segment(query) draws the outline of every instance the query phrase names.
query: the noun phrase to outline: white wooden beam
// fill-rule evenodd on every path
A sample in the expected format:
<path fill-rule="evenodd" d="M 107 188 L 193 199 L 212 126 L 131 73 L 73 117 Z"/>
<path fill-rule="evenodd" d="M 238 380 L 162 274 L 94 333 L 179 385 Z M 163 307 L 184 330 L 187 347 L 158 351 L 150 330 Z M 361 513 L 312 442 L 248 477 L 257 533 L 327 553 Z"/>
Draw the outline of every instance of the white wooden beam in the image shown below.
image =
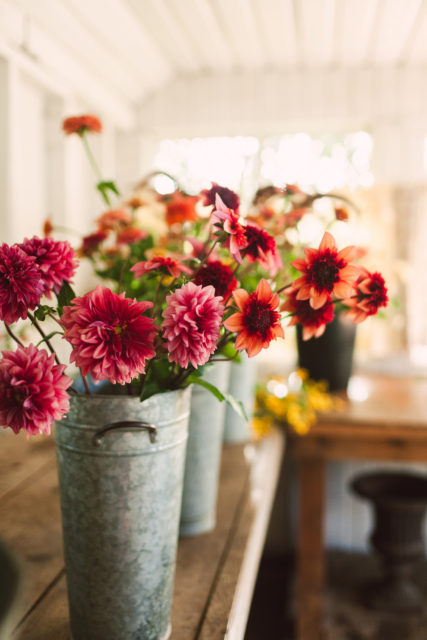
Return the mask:
<path fill-rule="evenodd" d="M 19 99 L 18 75 L 19 73 L 17 65 L 13 62 L 0 57 L 0 138 L 2 142 L 0 149 L 0 242 L 12 242 L 14 238 L 14 224 L 18 215 L 16 195 L 23 186 L 20 182 L 18 151 L 19 111 L 17 107 Z"/>

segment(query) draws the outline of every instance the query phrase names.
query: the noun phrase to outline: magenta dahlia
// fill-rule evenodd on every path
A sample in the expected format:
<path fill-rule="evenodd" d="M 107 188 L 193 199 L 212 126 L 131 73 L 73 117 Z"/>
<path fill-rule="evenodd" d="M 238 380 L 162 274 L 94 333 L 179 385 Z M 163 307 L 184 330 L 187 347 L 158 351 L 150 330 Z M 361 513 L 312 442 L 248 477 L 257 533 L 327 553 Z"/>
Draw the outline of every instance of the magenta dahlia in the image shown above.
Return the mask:
<path fill-rule="evenodd" d="M 163 324 L 163 334 L 166 340 L 169 354 L 169 361 L 178 363 L 182 368 L 187 368 L 190 363 L 196 368 L 206 363 L 216 348 L 221 323 L 224 310 L 221 297 L 215 295 L 215 289 L 211 286 L 204 286 L 189 282 L 178 289 L 166 298 L 167 307 L 162 314 L 165 320 Z"/>
<path fill-rule="evenodd" d="M 34 236 L 33 238 L 24 240 L 19 246 L 26 254 L 35 258 L 36 265 L 38 266 L 44 286 L 44 294 L 51 298 L 51 291 L 59 292 L 64 282 L 70 282 L 75 272 L 78 265 L 75 252 L 69 243 L 65 241 L 56 241 L 50 237 L 41 238 Z"/>
<path fill-rule="evenodd" d="M 218 194 L 223 202 L 229 209 L 236 210 L 239 208 L 239 196 L 233 191 L 227 187 L 223 187 L 213 181 L 211 184 L 211 188 L 203 190 L 200 195 L 204 197 L 202 203 L 204 206 L 215 205 L 216 203 L 216 195 Z"/>
<path fill-rule="evenodd" d="M 44 434 L 49 435 L 53 421 L 61 419 L 69 410 L 69 397 L 66 390 L 72 384 L 72 380 L 64 374 L 65 366 L 55 364 L 53 355 L 49 355 L 45 349 L 38 350 L 33 344 L 26 347 L 18 347 L 16 351 L 2 351 L 2 358 L 0 362 L 0 423 L 4 428 L 9 427 L 16 433 L 24 429 L 28 435 Z"/>
<path fill-rule="evenodd" d="M 218 260 L 210 260 L 198 270 L 194 278 L 194 283 L 204 286 L 212 285 L 214 287 L 216 296 L 222 296 L 225 301 L 227 300 L 237 285 L 237 281 L 234 277 L 231 268 Z"/>
<path fill-rule="evenodd" d="M 29 310 L 35 309 L 44 291 L 44 284 L 42 276 L 34 257 L 28 255 L 17 245 L 10 246 L 5 243 L 0 246 L 0 319 L 7 324 L 11 324 L 20 318 L 25 319 Z"/>
<path fill-rule="evenodd" d="M 272 235 L 262 229 L 258 225 L 252 224 L 247 224 L 244 231 L 247 243 L 247 246 L 243 249 L 242 253 L 248 262 L 258 262 L 263 268 L 267 269 L 273 278 L 282 266 L 282 261 L 277 249 L 276 243 Z"/>
<path fill-rule="evenodd" d="M 125 298 L 124 293 L 116 294 L 109 289 L 98 285 L 95 289 L 81 297 L 76 297 L 69 306 L 65 307 L 60 321 L 65 330 L 64 337 L 72 345 L 73 349 L 70 360 L 80 367 L 84 376 L 90 372 L 95 382 L 106 379 L 113 383 L 125 384 L 144 373 L 146 360 L 155 356 L 154 341 L 156 330 L 153 320 L 143 315 L 145 311 L 153 306 L 151 302 L 138 302 L 133 299 Z"/>

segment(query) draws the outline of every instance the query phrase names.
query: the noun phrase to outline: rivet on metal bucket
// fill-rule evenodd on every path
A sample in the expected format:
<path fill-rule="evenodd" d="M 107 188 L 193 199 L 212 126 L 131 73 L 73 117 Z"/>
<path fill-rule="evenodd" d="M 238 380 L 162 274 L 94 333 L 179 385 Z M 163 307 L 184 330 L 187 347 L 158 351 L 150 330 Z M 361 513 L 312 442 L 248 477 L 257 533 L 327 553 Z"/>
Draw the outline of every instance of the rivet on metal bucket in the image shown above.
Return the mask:
<path fill-rule="evenodd" d="M 95 433 L 93 437 L 93 444 L 98 447 L 101 446 L 104 435 L 114 430 L 128 431 L 141 430 L 147 430 L 148 432 L 151 443 L 155 443 L 157 436 L 157 429 L 153 424 L 142 421 L 118 421 L 120 422 L 109 423 Z"/>

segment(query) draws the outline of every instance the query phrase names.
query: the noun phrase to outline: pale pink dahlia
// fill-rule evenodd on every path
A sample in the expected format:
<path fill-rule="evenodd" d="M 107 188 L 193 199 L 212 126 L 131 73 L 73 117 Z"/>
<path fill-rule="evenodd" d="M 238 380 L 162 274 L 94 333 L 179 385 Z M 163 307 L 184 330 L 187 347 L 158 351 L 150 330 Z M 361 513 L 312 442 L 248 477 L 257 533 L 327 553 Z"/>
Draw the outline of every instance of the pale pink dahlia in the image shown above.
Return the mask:
<path fill-rule="evenodd" d="M 38 267 L 44 284 L 44 294 L 51 298 L 51 291 L 59 292 L 64 282 L 70 282 L 75 272 L 78 265 L 75 252 L 69 243 L 65 241 L 56 241 L 50 237 L 41 238 L 34 236 L 33 238 L 24 240 L 19 246 L 28 256 L 33 256 Z"/>
<path fill-rule="evenodd" d="M 16 351 L 2 351 L 2 358 L 0 362 L 0 423 L 4 428 L 9 427 L 16 433 L 24 429 L 28 435 L 49 434 L 54 420 L 59 420 L 69 411 L 69 397 L 66 389 L 72 384 L 72 380 L 64 374 L 65 366 L 55 364 L 53 355 L 49 355 L 45 349 L 38 350 L 33 344 L 26 347 L 18 347 Z"/>
<path fill-rule="evenodd" d="M 113 383 L 125 384 L 145 372 L 145 361 L 155 356 L 155 350 L 153 345 L 156 328 L 152 319 L 141 315 L 149 308 L 153 306 L 151 302 L 138 302 L 133 299 L 125 298 L 124 294 L 115 294 L 110 289 L 98 285 L 94 290 L 81 297 L 76 297 L 72 302 L 72 306 L 65 307 L 60 321 L 65 330 L 64 337 L 72 345 L 73 349 L 70 360 L 80 367 L 84 377 L 90 372 L 95 382 L 106 379 Z"/>
<path fill-rule="evenodd" d="M 34 309 L 39 302 L 44 290 L 44 285 L 41 273 L 33 257 L 28 255 L 17 245 L 10 246 L 4 243 L 0 247 L 0 319 L 7 324 L 11 324 L 20 318 L 26 319 L 28 310 Z"/>
<path fill-rule="evenodd" d="M 216 347 L 224 309 L 221 296 L 216 296 L 213 286 L 203 286 L 188 282 L 166 298 L 167 306 L 162 315 L 165 319 L 163 326 L 163 334 L 168 343 L 169 361 L 178 363 L 182 368 L 187 368 L 189 363 L 196 368 L 206 363 Z"/>

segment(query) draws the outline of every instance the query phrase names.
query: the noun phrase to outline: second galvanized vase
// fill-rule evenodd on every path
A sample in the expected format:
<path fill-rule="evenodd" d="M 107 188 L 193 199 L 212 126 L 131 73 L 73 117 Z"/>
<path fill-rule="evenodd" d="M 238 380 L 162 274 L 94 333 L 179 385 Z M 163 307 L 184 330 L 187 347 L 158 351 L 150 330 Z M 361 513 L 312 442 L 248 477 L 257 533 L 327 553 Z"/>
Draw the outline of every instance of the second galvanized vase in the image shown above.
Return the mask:
<path fill-rule="evenodd" d="M 202 387 L 194 386 L 192 397 L 184 481 L 180 528 L 180 536 L 187 536 L 198 535 L 212 530 L 216 523 L 216 510 L 225 410 L 225 403 L 220 403 L 210 392 Z M 224 392 L 228 390 L 230 367 L 230 362 L 217 362 L 208 369 L 203 378 Z"/>
<path fill-rule="evenodd" d="M 98 395 L 72 397 L 70 411 L 65 419 L 56 424 L 55 431 L 60 487 L 64 545 L 72 640 L 164 640 L 170 636 L 170 613 L 173 587 L 191 388 L 156 395 L 141 403 L 137 397 Z"/>

